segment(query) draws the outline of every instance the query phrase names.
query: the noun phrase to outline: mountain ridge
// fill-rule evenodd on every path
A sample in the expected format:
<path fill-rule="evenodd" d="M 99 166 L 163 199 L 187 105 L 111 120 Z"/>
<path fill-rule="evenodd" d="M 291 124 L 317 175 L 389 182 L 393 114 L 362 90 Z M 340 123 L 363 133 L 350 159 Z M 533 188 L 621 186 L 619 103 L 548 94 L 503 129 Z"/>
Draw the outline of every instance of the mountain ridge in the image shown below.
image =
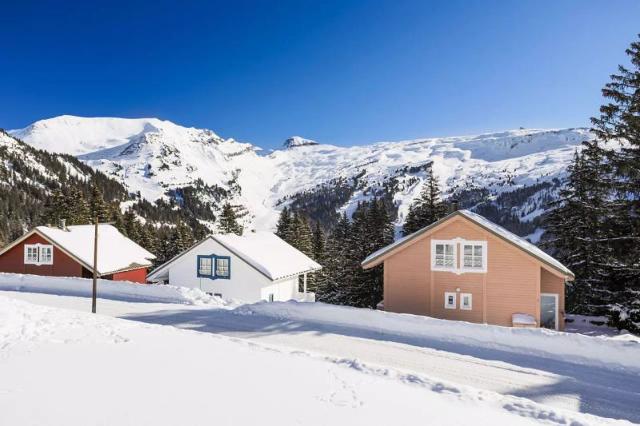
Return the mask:
<path fill-rule="evenodd" d="M 545 183 L 557 188 L 574 153 L 581 143 L 594 137 L 586 128 L 552 129 L 521 129 L 475 135 L 416 139 L 345 147 L 322 144 L 299 137 L 292 144 L 265 155 L 257 155 L 259 148 L 255 145 L 221 137 L 211 130 L 180 126 L 167 120 L 145 119 L 95 118 L 63 116 L 36 122 L 29 126 L 8 132 L 36 147 L 52 151 L 64 150 L 75 155 L 85 163 L 119 181 L 132 192 L 136 192 L 149 201 L 172 198 L 171 194 L 197 182 L 221 188 L 228 194 L 226 201 L 247 207 L 246 226 L 256 229 L 273 229 L 280 209 L 323 187 L 328 188 L 336 182 L 347 182 L 349 195 L 348 201 L 335 204 L 337 211 L 352 212 L 359 201 L 376 196 L 387 196 L 397 215 L 396 226 L 402 225 L 411 200 L 417 196 L 424 178 L 424 165 L 431 164 L 446 197 L 466 191 L 488 191 L 484 201 L 498 197 L 503 193 L 532 187 Z M 532 198 L 543 196 L 538 191 L 512 213 L 530 223 L 544 212 L 544 208 L 523 208 L 528 204 L 536 204 Z M 219 207 L 220 198 L 213 205 Z"/>

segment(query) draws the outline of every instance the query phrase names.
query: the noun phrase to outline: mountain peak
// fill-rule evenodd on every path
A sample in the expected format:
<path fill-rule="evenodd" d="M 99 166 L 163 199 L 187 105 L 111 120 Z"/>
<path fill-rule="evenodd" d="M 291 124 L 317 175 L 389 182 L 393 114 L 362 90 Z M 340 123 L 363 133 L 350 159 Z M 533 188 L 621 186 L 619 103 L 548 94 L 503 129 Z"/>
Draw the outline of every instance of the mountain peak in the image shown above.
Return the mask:
<path fill-rule="evenodd" d="M 318 145 L 318 142 L 298 136 L 292 136 L 285 140 L 283 146 L 288 149 L 302 146 L 317 145 Z"/>

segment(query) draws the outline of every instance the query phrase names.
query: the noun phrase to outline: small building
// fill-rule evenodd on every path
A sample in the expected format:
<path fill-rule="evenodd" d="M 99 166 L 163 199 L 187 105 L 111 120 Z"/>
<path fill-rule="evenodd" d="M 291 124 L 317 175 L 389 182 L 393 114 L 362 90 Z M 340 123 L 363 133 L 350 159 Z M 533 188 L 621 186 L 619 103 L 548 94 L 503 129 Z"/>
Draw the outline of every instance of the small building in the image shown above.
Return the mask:
<path fill-rule="evenodd" d="M 268 232 L 252 232 L 241 236 L 233 234 L 218 234 L 209 236 L 151 272 L 148 278 L 150 282 L 161 282 L 174 285 L 200 289 L 205 292 L 227 299 L 234 299 L 246 302 L 299 300 L 304 301 L 314 301 L 314 294 L 306 291 L 307 274 L 320 270 L 321 266 L 310 258 L 272 233 Z M 303 292 L 299 290 L 300 277 L 303 283 Z"/>
<path fill-rule="evenodd" d="M 508 326 L 528 326 L 564 329 L 565 282 L 574 278 L 573 273 L 558 261 L 534 245 L 475 213 L 465 210 L 460 210 L 368 256 L 361 264 L 366 269 L 384 264 L 384 299 L 381 307 L 386 311 L 424 315 L 438 318 Z"/>
<path fill-rule="evenodd" d="M 0 253 L 0 272 L 19 273 L 49 276 L 80 277 L 89 278 L 93 277 L 93 264 L 95 225 L 86 225 L 64 226 L 64 222 L 60 227 L 38 226 L 2 249 Z M 101 223 L 98 227 L 98 248 L 97 271 L 100 278 L 118 281 L 129 281 L 146 284 L 147 271 L 152 265 L 151 261 L 155 256 L 122 234 L 113 226 Z"/>

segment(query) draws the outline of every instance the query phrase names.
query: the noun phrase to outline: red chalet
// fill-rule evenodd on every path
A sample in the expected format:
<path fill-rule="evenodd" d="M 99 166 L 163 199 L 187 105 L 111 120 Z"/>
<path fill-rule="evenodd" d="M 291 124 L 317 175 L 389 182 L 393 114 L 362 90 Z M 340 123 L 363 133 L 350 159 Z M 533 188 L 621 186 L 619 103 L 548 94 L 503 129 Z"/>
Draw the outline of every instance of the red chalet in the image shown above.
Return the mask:
<path fill-rule="evenodd" d="M 50 276 L 81 277 L 89 278 L 93 276 L 94 225 L 66 226 L 56 227 L 39 226 L 29 232 L 4 248 L 0 252 L 0 272 L 20 273 Z M 99 277 L 112 280 L 145 283 L 148 269 L 155 256 L 119 232 L 115 227 L 101 223 L 98 230 L 98 257 L 97 268 Z"/>

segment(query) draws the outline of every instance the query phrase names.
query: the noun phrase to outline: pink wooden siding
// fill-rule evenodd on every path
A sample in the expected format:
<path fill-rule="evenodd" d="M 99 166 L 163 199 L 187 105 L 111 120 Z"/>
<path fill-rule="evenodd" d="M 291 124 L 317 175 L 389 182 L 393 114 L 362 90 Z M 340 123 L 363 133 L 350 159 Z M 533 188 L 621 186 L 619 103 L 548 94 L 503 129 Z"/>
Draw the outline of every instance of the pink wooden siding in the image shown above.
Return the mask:
<path fill-rule="evenodd" d="M 564 312 L 564 278 L 555 272 L 550 272 L 540 261 L 470 221 L 462 216 L 455 216 L 393 252 L 384 261 L 384 294 L 385 310 L 397 312 L 427 315 L 439 318 L 511 326 L 513 313 L 524 313 L 532 315 L 539 322 L 540 292 L 560 294 L 560 312 Z M 466 272 L 461 274 L 451 272 L 431 271 L 431 240 L 451 240 L 457 238 L 487 242 L 487 273 Z M 470 293 L 472 297 L 472 310 L 460 310 L 461 293 Z M 456 292 L 456 309 L 445 309 L 445 292 Z M 457 259 L 461 261 L 460 247 Z M 560 314 L 560 327 L 564 319 Z"/>

